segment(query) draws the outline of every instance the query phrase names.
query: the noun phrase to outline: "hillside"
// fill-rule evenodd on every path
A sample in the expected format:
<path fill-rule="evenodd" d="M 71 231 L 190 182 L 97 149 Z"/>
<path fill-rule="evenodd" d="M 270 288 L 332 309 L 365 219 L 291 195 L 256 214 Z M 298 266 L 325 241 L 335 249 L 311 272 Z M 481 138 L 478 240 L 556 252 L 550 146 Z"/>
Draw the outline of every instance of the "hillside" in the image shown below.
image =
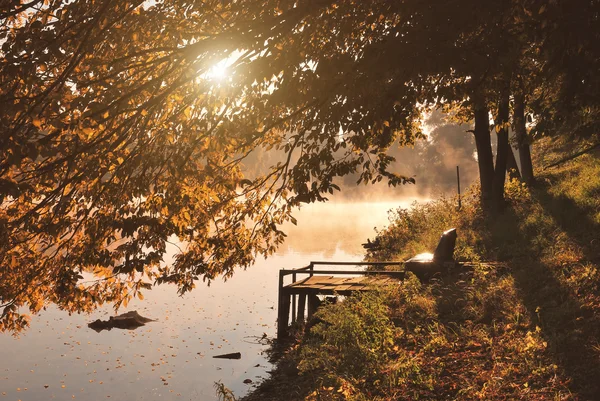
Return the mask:
<path fill-rule="evenodd" d="M 393 223 L 377 235 L 383 248 L 366 256 L 373 260 L 403 260 L 419 252 L 433 249 L 442 230 L 455 226 L 459 234 L 455 256 L 460 261 L 482 261 L 470 271 L 457 271 L 428 285 L 422 284 L 412 275 L 403 285 L 322 308 L 318 315 L 318 322 L 307 335 L 300 336 L 281 361 L 277 373 L 245 400 L 438 400 L 442 399 L 531 400 L 600 400 L 600 287 L 600 165 L 597 153 L 590 153 L 546 170 L 539 169 L 536 184 L 530 188 L 514 180 L 507 187 L 507 208 L 502 216 L 492 221 L 485 219 L 477 200 L 477 187 L 463 199 L 463 209 L 456 211 L 456 200 L 447 198 L 392 212 Z M 574 144 L 543 141 L 535 145 L 536 165 L 545 166 L 578 150 Z"/>

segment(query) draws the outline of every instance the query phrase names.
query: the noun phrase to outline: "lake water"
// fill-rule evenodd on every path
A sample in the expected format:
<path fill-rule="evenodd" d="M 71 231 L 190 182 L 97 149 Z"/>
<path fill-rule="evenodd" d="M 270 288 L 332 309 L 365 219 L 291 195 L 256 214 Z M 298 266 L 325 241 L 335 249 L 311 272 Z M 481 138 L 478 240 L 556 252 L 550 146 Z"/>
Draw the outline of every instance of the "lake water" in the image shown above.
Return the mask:
<path fill-rule="evenodd" d="M 31 327 L 17 338 L 0 333 L 0 400 L 26 401 L 75 399 L 93 401 L 111 399 L 132 401 L 137 400 L 215 400 L 214 382 L 220 381 L 238 396 L 246 394 L 272 368 L 265 353 L 267 346 L 261 337 L 274 338 L 276 329 L 278 269 L 306 266 L 311 260 L 356 261 L 362 260 L 363 250 L 360 244 L 375 235 L 374 227 L 382 228 L 388 223 L 387 210 L 401 206 L 407 206 L 412 200 L 401 202 L 326 203 L 306 206 L 296 214 L 298 225 L 285 227 L 288 238 L 275 255 L 237 273 L 226 282 L 217 279 L 208 287 L 199 281 L 196 290 L 179 298 L 174 287 L 166 285 L 144 292 L 145 300 L 132 302 L 118 313 L 137 310 L 141 315 L 158 320 L 132 331 L 115 329 L 98 333 L 87 327 L 87 323 L 99 318 L 106 319 L 115 312 L 107 306 L 89 315 L 71 315 L 51 307 L 31 319 Z M 243 357 L 238 360 L 215 359 L 211 356 L 240 351 Z M 244 384 L 244 379 L 251 379 L 253 384 Z"/>

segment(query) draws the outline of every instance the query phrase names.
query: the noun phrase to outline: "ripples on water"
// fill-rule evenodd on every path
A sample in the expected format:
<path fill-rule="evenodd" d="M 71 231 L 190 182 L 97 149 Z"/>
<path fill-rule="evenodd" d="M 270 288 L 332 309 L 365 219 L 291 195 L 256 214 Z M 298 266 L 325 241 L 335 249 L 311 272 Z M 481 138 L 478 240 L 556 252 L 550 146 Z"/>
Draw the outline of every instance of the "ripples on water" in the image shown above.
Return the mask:
<path fill-rule="evenodd" d="M 217 280 L 208 287 L 200 282 L 195 290 L 183 297 L 177 297 L 174 286 L 164 285 L 145 292 L 145 301 L 136 300 L 120 311 L 137 310 L 141 315 L 158 320 L 133 331 L 115 329 L 98 333 L 87 327 L 87 323 L 99 318 L 106 319 L 114 313 L 110 307 L 104 307 L 90 315 L 71 315 L 51 307 L 32 319 L 30 328 L 18 338 L 0 333 L 0 400 L 59 400 L 74 399 L 94 401 L 105 399 L 128 400 L 216 400 L 213 384 L 220 380 L 239 397 L 252 388 L 242 382 L 249 378 L 256 384 L 271 368 L 265 353 L 267 346 L 256 342 L 265 334 L 270 338 L 275 336 L 278 269 L 305 266 L 310 260 L 355 261 L 362 259 L 361 243 L 368 237 L 374 237 L 374 227 L 383 228 L 387 223 L 387 210 L 410 202 L 375 203 L 328 203 L 307 206 L 297 213 L 298 225 L 285 227 L 288 238 L 277 254 L 266 260 L 260 260 L 245 271 L 239 271 L 227 282 Z M 212 355 L 241 351 L 243 357 L 238 360 L 213 359 Z"/>

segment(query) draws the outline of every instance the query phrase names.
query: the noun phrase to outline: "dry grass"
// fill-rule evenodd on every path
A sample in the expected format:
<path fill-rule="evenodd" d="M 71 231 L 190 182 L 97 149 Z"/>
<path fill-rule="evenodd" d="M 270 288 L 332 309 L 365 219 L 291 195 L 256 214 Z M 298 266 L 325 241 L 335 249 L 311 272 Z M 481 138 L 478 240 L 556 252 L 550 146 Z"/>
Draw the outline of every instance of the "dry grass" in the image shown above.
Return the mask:
<path fill-rule="evenodd" d="M 425 286 L 412 276 L 403 285 L 380 294 L 379 301 L 358 299 L 325 308 L 320 312 L 322 321 L 305 340 L 300 340 L 285 362 L 302 368 L 280 379 L 303 384 L 292 399 L 280 387 L 271 399 L 339 400 L 600 400 L 600 232 L 600 165 L 597 154 L 589 154 L 539 174 L 537 184 L 531 188 L 512 181 L 507 188 L 508 208 L 502 216 L 494 220 L 486 219 L 478 204 L 475 189 L 463 201 L 462 211 L 456 211 L 454 199 L 442 199 L 394 212 L 394 222 L 377 236 L 384 248 L 367 256 L 371 259 L 403 259 L 434 247 L 441 231 L 455 226 L 459 233 L 456 255 L 459 260 L 500 262 L 492 265 L 481 264 L 472 271 L 457 272 Z M 390 334 L 392 338 L 382 346 L 356 343 L 356 330 Z M 343 363 L 345 349 L 365 352 L 371 364 L 366 370 L 358 364 Z M 544 142 L 540 144 L 545 158 L 559 158 L 551 152 L 558 145 Z M 360 305 L 370 310 L 357 315 Z M 370 323 L 359 319 L 368 315 Z"/>

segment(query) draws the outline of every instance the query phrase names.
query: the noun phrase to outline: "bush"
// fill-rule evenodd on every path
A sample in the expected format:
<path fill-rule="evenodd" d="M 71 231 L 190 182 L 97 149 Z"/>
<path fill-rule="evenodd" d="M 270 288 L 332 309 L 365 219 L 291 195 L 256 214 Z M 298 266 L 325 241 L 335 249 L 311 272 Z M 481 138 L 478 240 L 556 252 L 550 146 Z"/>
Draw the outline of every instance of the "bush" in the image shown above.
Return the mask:
<path fill-rule="evenodd" d="M 390 225 L 377 233 L 377 242 L 381 245 L 378 249 L 370 251 L 367 255 L 367 260 L 404 260 L 423 252 L 433 252 L 439 241 L 442 232 L 450 228 L 456 228 L 459 233 L 455 250 L 455 259 L 460 260 L 477 261 L 485 250 L 486 239 L 482 236 L 485 231 L 483 227 L 483 213 L 477 200 L 478 194 L 478 187 L 474 187 L 464 195 L 461 210 L 457 209 L 457 199 L 445 197 L 424 203 L 415 203 L 409 208 L 399 208 L 389 212 Z"/>
<path fill-rule="evenodd" d="M 389 353 L 393 346 L 396 329 L 389 318 L 386 294 L 375 292 L 354 295 L 337 304 L 331 304 L 319 309 L 314 317 L 320 321 L 310 331 L 308 339 L 301 352 L 301 360 L 299 367 L 300 373 L 324 373 L 327 378 L 334 379 L 332 383 L 339 384 L 336 378 L 341 377 L 353 384 L 366 380 L 376 380 L 389 360 Z"/>

